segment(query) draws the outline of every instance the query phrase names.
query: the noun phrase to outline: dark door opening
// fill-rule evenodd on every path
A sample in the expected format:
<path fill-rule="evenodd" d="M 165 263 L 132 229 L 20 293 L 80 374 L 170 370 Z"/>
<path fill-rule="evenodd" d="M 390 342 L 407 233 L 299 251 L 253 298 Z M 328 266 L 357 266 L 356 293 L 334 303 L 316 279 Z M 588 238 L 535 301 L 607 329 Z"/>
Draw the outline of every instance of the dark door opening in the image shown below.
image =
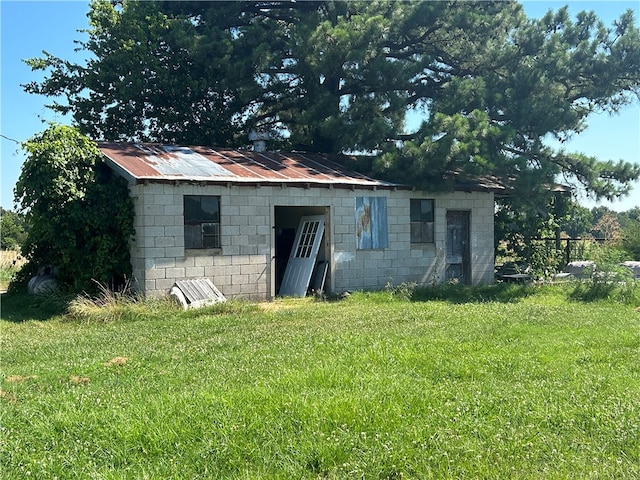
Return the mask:
<path fill-rule="evenodd" d="M 274 213 L 275 252 L 274 253 L 274 278 L 275 294 L 279 294 L 285 278 L 285 274 L 289 261 L 299 225 L 302 217 L 322 215 L 325 217 L 325 223 L 328 223 L 328 214 L 329 208 L 324 206 L 316 207 L 304 207 L 276 206 Z M 329 257 L 327 246 L 328 231 L 325 229 L 321 244 L 316 259 L 317 264 L 326 263 Z M 314 270 L 313 280 L 316 276 Z"/>
<path fill-rule="evenodd" d="M 447 223 L 446 252 L 446 281 L 457 281 L 462 284 L 471 284 L 470 245 L 470 211 L 447 211 L 446 217 Z"/>

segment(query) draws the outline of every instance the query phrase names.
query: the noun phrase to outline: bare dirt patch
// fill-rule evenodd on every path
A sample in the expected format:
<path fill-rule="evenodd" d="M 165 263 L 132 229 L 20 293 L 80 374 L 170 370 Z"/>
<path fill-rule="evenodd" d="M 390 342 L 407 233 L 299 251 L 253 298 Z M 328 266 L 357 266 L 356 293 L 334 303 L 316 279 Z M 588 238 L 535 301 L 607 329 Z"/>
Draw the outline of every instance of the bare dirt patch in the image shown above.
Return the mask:
<path fill-rule="evenodd" d="M 5 381 L 9 383 L 16 383 L 29 380 L 35 379 L 38 377 L 35 375 L 24 376 L 16 375 L 11 375 L 7 377 L 6 376 Z"/>
<path fill-rule="evenodd" d="M 90 383 L 90 379 L 89 377 L 77 376 L 71 376 L 69 380 L 71 384 L 78 385 L 84 385 Z"/>
<path fill-rule="evenodd" d="M 14 403 L 16 402 L 16 398 L 14 394 L 11 392 L 0 389 L 0 399 L 1 399 Z"/>
<path fill-rule="evenodd" d="M 121 366 L 125 365 L 128 361 L 128 357 L 127 357 L 117 356 L 119 357 L 115 357 L 108 361 L 103 364 L 105 366 Z"/>

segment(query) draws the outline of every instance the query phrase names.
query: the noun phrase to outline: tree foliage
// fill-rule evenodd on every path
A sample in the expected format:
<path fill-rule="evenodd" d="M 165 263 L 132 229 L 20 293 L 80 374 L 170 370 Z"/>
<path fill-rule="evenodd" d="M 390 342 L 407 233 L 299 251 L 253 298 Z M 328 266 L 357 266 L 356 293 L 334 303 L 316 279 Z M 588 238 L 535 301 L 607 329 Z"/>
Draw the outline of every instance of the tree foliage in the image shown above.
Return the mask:
<path fill-rule="evenodd" d="M 564 233 L 571 238 L 579 238 L 589 234 L 593 225 L 593 215 L 589 209 L 580 205 L 576 201 L 571 201 L 566 211 L 564 217 L 560 219 L 559 225 L 560 231 Z"/>
<path fill-rule="evenodd" d="M 594 223 L 593 232 L 597 235 L 596 227 L 600 224 L 606 223 L 602 220 L 608 217 L 613 217 L 615 221 L 619 226 L 618 236 L 620 248 L 626 253 L 625 260 L 631 260 L 640 261 L 640 207 L 635 207 L 625 212 L 612 212 L 605 207 L 594 209 L 598 214 L 598 223 Z M 615 223 L 610 220 L 609 223 Z"/>
<path fill-rule="evenodd" d="M 23 215 L 19 213 L 1 208 L 0 209 L 0 220 L 1 224 L 0 229 L 0 249 L 5 250 L 13 250 L 17 251 L 24 242 L 27 234 L 28 226 Z"/>
<path fill-rule="evenodd" d="M 79 47 L 87 52 L 87 62 L 78 65 L 48 54 L 27 61 L 33 69 L 47 72 L 45 80 L 25 85 L 26 91 L 54 97 L 53 110 L 71 114 L 82 132 L 94 138 L 243 146 L 251 129 L 269 130 L 275 147 L 332 153 L 355 152 L 366 154 L 371 174 L 433 190 L 450 189 L 454 178 L 489 176 L 504 186 L 509 195 L 499 199 L 502 225 L 512 225 L 514 234 L 532 225 L 540 232 L 562 221 L 567 212 L 559 210 L 548 187 L 559 181 L 584 187 L 593 197 L 610 199 L 629 193 L 631 181 L 640 177 L 640 166 L 614 159 L 603 159 L 549 147 L 545 140 L 551 137 L 562 142 L 586 129 L 588 116 L 594 112 L 616 113 L 622 106 L 638 101 L 640 93 L 640 35 L 630 10 L 608 27 L 590 11 L 570 18 L 566 6 L 539 19 L 527 19 L 519 3 L 499 1 L 475 2 L 314 1 L 152 2 L 94 0 L 89 8 L 89 39 Z M 415 128 L 409 120 L 418 116 L 423 120 Z"/>
<path fill-rule="evenodd" d="M 126 182 L 112 173 L 101 161 L 101 155 L 95 144 L 73 127 L 54 125 L 22 144 L 27 156 L 15 189 L 15 199 L 20 205 L 30 227 L 21 252 L 28 262 L 23 274 L 23 281 L 43 265 L 55 267 L 59 281 L 72 291 L 93 290 L 96 286 L 93 280 L 112 287 L 118 284 L 131 274 L 129 242 L 133 234 L 133 208 Z"/>
<path fill-rule="evenodd" d="M 630 257 L 630 260 L 640 261 L 640 219 L 637 219 L 628 223 L 622 230 L 622 248 L 627 252 Z"/>
<path fill-rule="evenodd" d="M 46 80 L 26 85 L 27 91 L 52 96 L 67 96 L 67 104 L 53 103 L 53 109 L 71 113 L 83 132 L 94 137 L 233 145 L 243 144 L 249 129 L 260 127 L 278 133 L 283 147 L 326 152 L 355 151 L 377 153 L 376 172 L 433 189 L 447 188 L 442 175 L 448 172 L 493 175 L 515 191 L 539 191 L 562 175 L 585 186 L 597 197 L 612 198 L 628 191 L 629 181 L 640 176 L 639 166 L 551 149 L 542 141 L 548 134 L 562 140 L 585 129 L 587 116 L 594 111 L 614 112 L 638 97 L 640 80 L 640 37 L 630 10 L 608 28 L 592 13 L 582 12 L 572 21 L 566 7 L 537 19 L 527 19 L 519 4 L 510 2 L 332 2 L 247 1 L 243 2 L 111 2 L 100 0 L 91 3 L 89 40 L 80 46 L 91 55 L 84 66 L 49 55 L 28 61 L 32 68 L 50 72 Z M 412 110 L 421 110 L 425 119 L 417 130 L 406 130 L 406 113 Z"/>

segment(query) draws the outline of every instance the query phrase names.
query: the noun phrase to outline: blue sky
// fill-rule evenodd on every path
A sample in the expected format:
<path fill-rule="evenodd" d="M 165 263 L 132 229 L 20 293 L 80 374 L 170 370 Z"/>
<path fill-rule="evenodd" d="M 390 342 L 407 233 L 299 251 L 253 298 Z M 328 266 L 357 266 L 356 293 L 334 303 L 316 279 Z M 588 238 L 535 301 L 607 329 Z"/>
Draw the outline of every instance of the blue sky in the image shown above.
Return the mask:
<path fill-rule="evenodd" d="M 25 156 L 15 142 L 4 137 L 19 141 L 24 141 L 46 128 L 45 120 L 68 124 L 69 120 L 44 108 L 51 100 L 37 95 L 27 95 L 19 85 L 43 78 L 42 74 L 33 72 L 21 60 L 41 56 L 42 49 L 63 59 L 80 61 L 82 57 L 73 51 L 77 46 L 73 41 L 87 38 L 77 31 L 87 27 L 88 1 L 12 1 L 0 0 L 1 36 L 1 111 L 0 115 L 1 149 L 1 185 L 0 206 L 9 209 L 14 208 L 13 191 Z M 568 150 L 596 156 L 603 159 L 623 160 L 640 164 L 640 105 L 636 104 L 624 109 L 619 115 L 612 117 L 606 114 L 594 115 L 589 118 L 589 128 L 563 146 Z M 581 10 L 593 10 L 608 25 L 627 9 L 635 10 L 636 22 L 640 27 L 640 1 L 601 1 L 527 1 L 522 3 L 528 16 L 541 17 L 550 9 L 556 10 L 565 5 L 569 5 L 569 12 L 572 17 Z M 597 203 L 619 211 L 625 211 L 640 205 L 640 183 L 636 183 L 632 195 L 613 203 Z M 583 204 L 590 208 L 597 204 L 584 199 Z"/>

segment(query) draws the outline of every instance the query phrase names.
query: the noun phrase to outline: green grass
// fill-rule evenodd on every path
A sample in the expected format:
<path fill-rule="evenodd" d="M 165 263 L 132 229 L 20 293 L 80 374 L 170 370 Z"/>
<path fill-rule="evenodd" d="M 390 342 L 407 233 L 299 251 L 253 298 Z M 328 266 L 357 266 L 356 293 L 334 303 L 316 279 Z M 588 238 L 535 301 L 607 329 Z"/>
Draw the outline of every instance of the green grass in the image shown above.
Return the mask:
<path fill-rule="evenodd" d="M 110 322 L 85 310 L 86 317 L 53 314 L 49 319 L 25 320 L 34 298 L 3 296 L 3 319 L 0 365 L 0 470 L 3 478 L 170 478 L 291 479 L 340 478 L 625 479 L 640 478 L 640 315 L 634 306 L 608 301 L 586 303 L 569 300 L 569 289 L 497 288 L 416 292 L 411 303 L 386 293 L 356 294 L 341 302 L 318 302 L 311 299 L 276 301 L 267 309 L 238 302 L 189 313 L 143 302 Z"/>

